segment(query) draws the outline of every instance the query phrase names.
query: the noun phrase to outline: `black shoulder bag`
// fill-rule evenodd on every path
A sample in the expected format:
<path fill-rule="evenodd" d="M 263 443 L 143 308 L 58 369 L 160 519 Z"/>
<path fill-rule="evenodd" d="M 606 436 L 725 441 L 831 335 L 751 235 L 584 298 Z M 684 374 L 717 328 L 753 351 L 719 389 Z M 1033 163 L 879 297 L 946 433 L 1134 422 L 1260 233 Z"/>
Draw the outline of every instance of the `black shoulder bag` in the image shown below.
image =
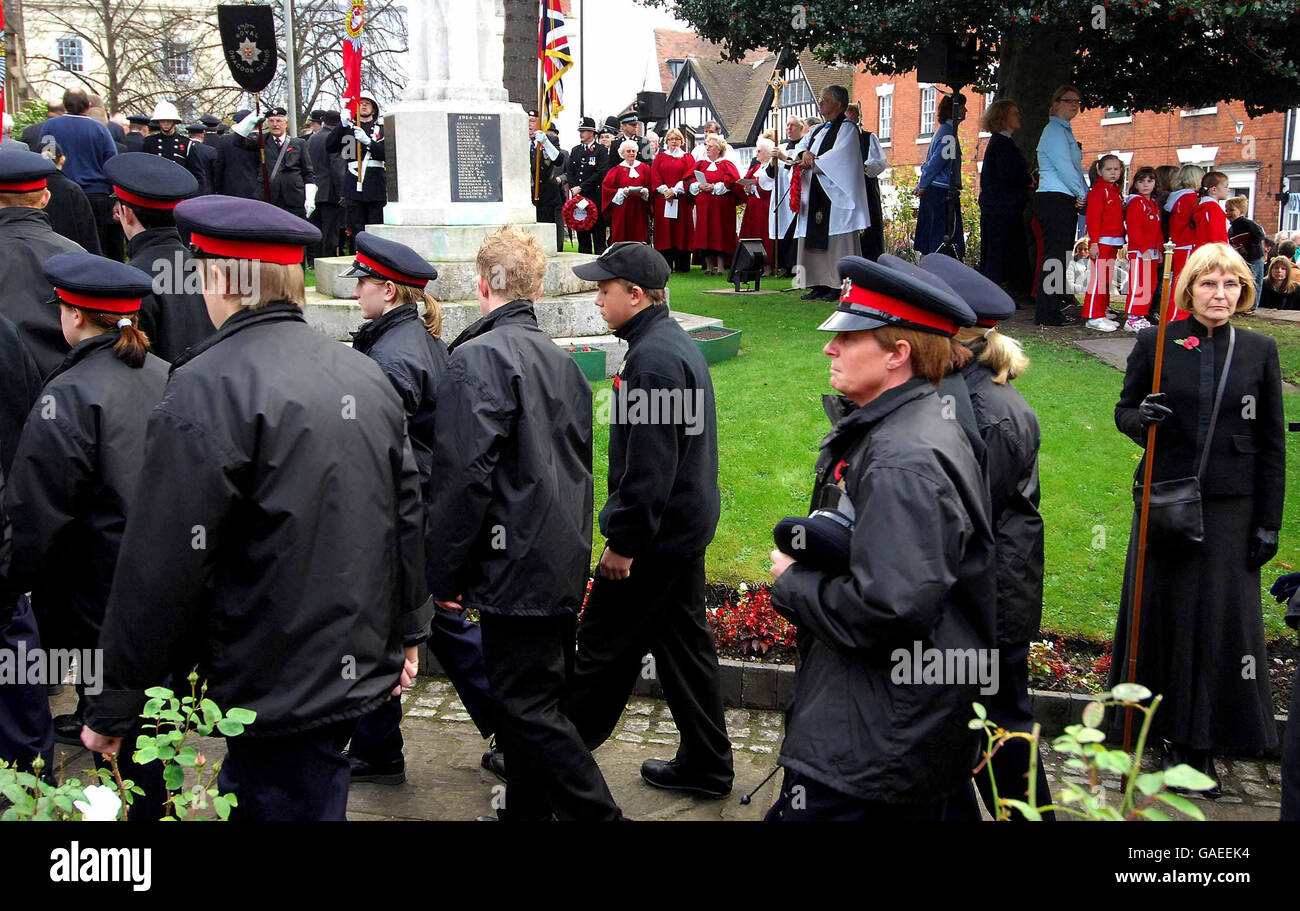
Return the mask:
<path fill-rule="evenodd" d="M 1196 476 L 1156 482 L 1151 484 L 1147 541 L 1149 550 L 1169 552 L 1204 541 L 1204 531 L 1201 495 L 1201 480 L 1204 476 L 1218 415 L 1226 386 L 1235 346 L 1235 329 L 1229 325 L 1229 343 L 1224 367 L 1217 390 L 1210 422 L 1200 457 Z M 1140 508 L 1143 492 L 1142 484 L 1134 484 L 1133 491 L 1135 503 Z"/>

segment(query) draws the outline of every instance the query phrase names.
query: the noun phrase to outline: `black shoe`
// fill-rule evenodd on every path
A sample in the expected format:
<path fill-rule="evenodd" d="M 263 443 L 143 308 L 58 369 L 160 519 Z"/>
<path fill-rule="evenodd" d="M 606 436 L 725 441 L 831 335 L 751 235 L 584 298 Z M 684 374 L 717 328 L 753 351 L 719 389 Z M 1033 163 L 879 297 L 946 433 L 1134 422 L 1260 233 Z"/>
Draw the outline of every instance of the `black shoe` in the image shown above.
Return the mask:
<path fill-rule="evenodd" d="M 56 742 L 74 746 L 82 746 L 81 735 L 83 724 L 81 716 L 75 713 L 58 715 L 53 718 L 54 738 Z"/>
<path fill-rule="evenodd" d="M 502 782 L 507 782 L 506 767 L 504 752 L 493 741 L 488 751 L 484 752 L 481 759 L 481 767 L 492 773 Z"/>
<path fill-rule="evenodd" d="M 402 785 L 406 780 L 404 769 L 404 760 L 400 759 L 393 762 L 378 764 L 374 764 L 358 758 L 349 756 L 348 760 L 350 766 L 352 782 L 366 782 L 387 785 Z"/>
<path fill-rule="evenodd" d="M 1074 324 L 1074 320 L 1063 315 L 1058 314 L 1042 320 L 1034 320 L 1037 325 L 1048 327 L 1060 327 Z"/>
<path fill-rule="evenodd" d="M 684 792 L 712 798 L 726 798 L 732 791 L 731 783 L 721 784 L 716 781 L 695 777 L 683 771 L 675 759 L 671 760 L 647 759 L 641 767 L 641 776 L 645 782 L 657 788 Z"/>
<path fill-rule="evenodd" d="M 821 300 L 822 298 L 823 289 L 819 287 L 815 286 L 808 290 L 800 299 L 806 301 L 812 301 Z"/>

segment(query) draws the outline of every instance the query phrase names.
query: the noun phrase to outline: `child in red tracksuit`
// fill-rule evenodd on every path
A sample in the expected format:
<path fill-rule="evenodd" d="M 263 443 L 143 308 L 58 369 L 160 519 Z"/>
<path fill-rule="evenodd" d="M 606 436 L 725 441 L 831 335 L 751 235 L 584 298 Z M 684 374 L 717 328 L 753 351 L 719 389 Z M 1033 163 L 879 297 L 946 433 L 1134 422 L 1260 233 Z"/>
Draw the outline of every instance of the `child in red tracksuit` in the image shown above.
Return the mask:
<path fill-rule="evenodd" d="M 1198 189 L 1206 173 L 1204 169 L 1195 165 L 1183 165 L 1178 171 L 1173 183 L 1173 190 L 1166 199 L 1165 208 L 1169 213 L 1169 236 L 1174 245 L 1172 268 L 1168 280 L 1169 293 L 1163 311 L 1171 322 L 1187 318 L 1189 314 L 1174 305 L 1174 293 L 1179 275 L 1188 257 L 1195 245 L 1195 232 L 1193 224 L 1193 213 L 1198 202 Z"/>
<path fill-rule="evenodd" d="M 1087 327 L 1110 333 L 1118 328 L 1118 324 L 1106 317 L 1110 294 L 1110 284 L 1118 251 L 1125 243 L 1124 204 L 1118 185 L 1123 173 L 1123 162 L 1116 155 L 1104 155 L 1098 162 L 1098 177 L 1088 195 L 1086 206 L 1086 227 L 1090 242 L 1089 255 L 1092 261 L 1092 268 L 1087 291 L 1083 303 L 1083 314 Z"/>
<path fill-rule="evenodd" d="M 1231 195 L 1228 176 L 1221 172 L 1213 171 L 1206 174 L 1201 182 L 1199 201 L 1193 212 L 1194 249 L 1208 243 L 1229 243 L 1229 233 L 1226 213 L 1221 203 Z"/>
<path fill-rule="evenodd" d="M 1151 325 L 1146 318 L 1156 291 L 1157 264 L 1162 251 L 1164 238 L 1159 207 L 1153 196 L 1158 178 L 1154 168 L 1144 166 L 1135 173 L 1125 207 L 1125 223 L 1128 251 L 1128 292 L 1126 300 L 1127 318 L 1125 328 L 1129 331 L 1136 332 Z"/>

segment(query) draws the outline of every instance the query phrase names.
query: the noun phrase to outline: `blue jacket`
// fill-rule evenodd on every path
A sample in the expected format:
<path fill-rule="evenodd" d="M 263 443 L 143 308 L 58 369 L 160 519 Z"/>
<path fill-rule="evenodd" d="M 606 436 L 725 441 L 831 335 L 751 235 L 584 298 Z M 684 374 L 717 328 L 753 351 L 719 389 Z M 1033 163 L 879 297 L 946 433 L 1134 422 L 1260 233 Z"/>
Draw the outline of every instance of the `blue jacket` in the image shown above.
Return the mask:
<path fill-rule="evenodd" d="M 1038 193 L 1051 192 L 1065 193 L 1080 199 L 1086 198 L 1088 190 L 1081 164 L 1082 154 L 1069 122 L 1063 118 L 1053 115 L 1041 134 L 1037 149 L 1037 157 L 1039 172 Z"/>
<path fill-rule="evenodd" d="M 920 173 L 918 187 L 923 190 L 930 186 L 945 188 L 951 187 L 952 169 L 956 157 L 945 157 L 944 152 L 953 147 L 953 141 L 947 137 L 954 137 L 954 130 L 951 120 L 940 125 L 932 136 L 927 156 Z"/>
<path fill-rule="evenodd" d="M 62 148 L 66 158 L 64 174 L 73 180 L 87 193 L 111 193 L 111 187 L 103 170 L 103 164 L 117 153 L 117 147 L 107 127 L 88 117 L 66 114 L 46 120 L 40 132 L 40 137 L 53 136 Z"/>

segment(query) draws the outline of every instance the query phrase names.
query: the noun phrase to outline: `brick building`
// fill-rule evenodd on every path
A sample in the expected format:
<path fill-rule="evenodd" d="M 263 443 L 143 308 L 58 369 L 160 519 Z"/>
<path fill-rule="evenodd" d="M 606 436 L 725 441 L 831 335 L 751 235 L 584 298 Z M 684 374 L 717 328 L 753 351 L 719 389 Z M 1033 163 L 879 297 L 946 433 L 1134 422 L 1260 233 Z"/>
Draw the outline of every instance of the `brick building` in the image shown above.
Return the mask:
<path fill-rule="evenodd" d="M 1130 167 L 1195 164 L 1227 173 L 1236 194 L 1248 196 L 1251 216 L 1268 231 L 1300 227 L 1300 211 L 1286 217 L 1275 196 L 1282 187 L 1284 161 L 1300 156 L 1287 153 L 1290 145 L 1300 145 L 1287 131 L 1296 118 L 1294 112 L 1247 118 L 1241 102 L 1221 102 L 1214 107 L 1163 113 L 1141 112 L 1134 114 L 1108 108 L 1088 108 L 1071 122 L 1076 137 L 1083 145 L 1084 170 L 1100 155 L 1114 152 Z M 886 180 L 896 166 L 919 167 L 927 154 L 930 136 L 935 128 L 935 109 L 943 90 L 932 84 L 918 82 L 914 72 L 890 77 L 861 72 L 854 76 L 851 93 L 862 105 L 865 128 L 875 131 L 892 163 Z M 978 133 L 978 122 L 993 95 L 986 96 L 967 90 L 967 118 L 959 131 L 963 140 L 976 140 L 974 159 L 962 162 L 965 181 L 976 181 L 988 134 Z"/>

